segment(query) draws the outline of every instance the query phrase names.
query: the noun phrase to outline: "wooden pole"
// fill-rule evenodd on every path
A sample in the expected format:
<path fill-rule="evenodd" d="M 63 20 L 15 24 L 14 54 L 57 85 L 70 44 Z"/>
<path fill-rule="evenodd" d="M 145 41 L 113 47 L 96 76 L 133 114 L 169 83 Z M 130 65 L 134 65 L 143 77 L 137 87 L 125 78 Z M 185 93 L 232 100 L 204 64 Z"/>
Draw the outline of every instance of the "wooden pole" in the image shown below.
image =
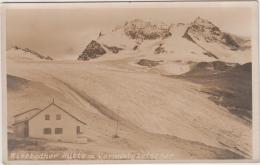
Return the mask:
<path fill-rule="evenodd" d="M 119 138 L 118 134 L 119 120 L 119 113 L 120 111 L 118 109 L 117 117 L 116 130 L 115 138 Z"/>

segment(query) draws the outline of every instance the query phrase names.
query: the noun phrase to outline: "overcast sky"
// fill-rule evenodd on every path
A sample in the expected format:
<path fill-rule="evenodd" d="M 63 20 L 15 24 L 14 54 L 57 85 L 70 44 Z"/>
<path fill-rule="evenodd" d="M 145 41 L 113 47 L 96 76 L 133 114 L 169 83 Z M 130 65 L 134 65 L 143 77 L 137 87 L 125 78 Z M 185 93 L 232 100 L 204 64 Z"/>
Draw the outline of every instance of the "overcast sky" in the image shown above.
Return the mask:
<path fill-rule="evenodd" d="M 64 4 L 31 4 L 9 5 L 6 11 L 7 46 L 10 47 L 16 45 L 22 47 L 28 47 L 42 54 L 55 57 L 79 54 L 89 41 L 97 36 L 99 31 L 111 29 L 118 25 L 122 25 L 127 21 L 137 18 L 159 22 L 163 22 L 168 24 L 181 22 L 188 23 L 192 21 L 199 16 L 209 20 L 219 27 L 224 31 L 243 36 L 250 36 L 252 31 L 254 20 L 256 16 L 255 2 L 241 2 L 237 3 L 233 2 L 209 3 L 178 3 L 121 3 L 113 4 L 109 3 L 99 4 Z"/>

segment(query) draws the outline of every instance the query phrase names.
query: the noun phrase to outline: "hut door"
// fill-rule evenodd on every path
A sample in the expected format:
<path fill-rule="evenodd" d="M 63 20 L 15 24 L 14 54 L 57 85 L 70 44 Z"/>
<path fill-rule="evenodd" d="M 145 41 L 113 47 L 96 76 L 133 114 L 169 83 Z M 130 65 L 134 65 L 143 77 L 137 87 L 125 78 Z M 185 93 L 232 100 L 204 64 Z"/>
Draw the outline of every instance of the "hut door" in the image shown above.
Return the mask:
<path fill-rule="evenodd" d="M 81 133 L 80 128 L 80 126 L 75 127 L 78 128 L 76 130 L 77 134 L 80 134 Z"/>
<path fill-rule="evenodd" d="M 24 128 L 24 137 L 28 137 L 29 135 L 29 134 L 28 121 L 27 123 L 26 121 Z"/>
<path fill-rule="evenodd" d="M 28 127 L 25 127 L 24 130 L 24 137 L 28 137 L 29 133 L 28 132 Z"/>

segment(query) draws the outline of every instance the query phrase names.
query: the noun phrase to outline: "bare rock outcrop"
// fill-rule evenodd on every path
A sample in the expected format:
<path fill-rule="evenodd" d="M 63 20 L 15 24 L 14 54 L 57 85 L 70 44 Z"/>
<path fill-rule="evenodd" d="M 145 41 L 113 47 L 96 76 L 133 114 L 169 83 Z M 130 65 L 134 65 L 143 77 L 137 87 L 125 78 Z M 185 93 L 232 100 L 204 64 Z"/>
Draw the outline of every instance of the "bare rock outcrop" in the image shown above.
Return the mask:
<path fill-rule="evenodd" d="M 124 31 L 126 35 L 130 37 L 132 39 L 151 40 L 157 39 L 160 38 L 166 38 L 172 35 L 169 29 L 171 28 L 167 25 L 163 24 L 159 25 L 150 23 L 152 22 L 145 21 L 138 19 L 136 19 L 126 23 L 124 27 Z"/>
<path fill-rule="evenodd" d="M 97 58 L 105 54 L 106 52 L 104 48 L 103 48 L 101 44 L 94 40 L 92 40 L 87 46 L 80 56 L 79 55 L 78 60 L 86 61 L 87 60 Z"/>
<path fill-rule="evenodd" d="M 109 46 L 104 44 L 103 46 L 114 53 L 115 54 L 120 53 L 118 52 L 124 49 L 122 48 L 121 48 L 114 46 Z"/>
<path fill-rule="evenodd" d="M 233 36 L 227 33 L 222 32 L 219 27 L 218 27 L 211 22 L 201 18 L 199 17 L 193 21 L 187 29 L 183 36 L 185 38 L 193 42 L 198 43 L 195 41 L 204 41 L 208 43 L 213 43 L 213 42 L 222 44 L 228 47 L 232 50 L 237 50 L 241 47 L 237 41 L 235 40 Z"/>
<path fill-rule="evenodd" d="M 13 49 L 17 50 L 21 50 L 26 53 L 28 53 L 39 58 L 39 59 L 46 60 L 52 60 L 54 59 L 49 56 L 46 56 L 42 55 L 39 53 L 28 48 L 21 48 L 17 46 L 14 46 Z"/>
<path fill-rule="evenodd" d="M 142 66 L 152 67 L 156 66 L 160 64 L 160 62 L 163 62 L 161 61 L 156 61 L 145 59 L 141 59 L 136 63 Z"/>

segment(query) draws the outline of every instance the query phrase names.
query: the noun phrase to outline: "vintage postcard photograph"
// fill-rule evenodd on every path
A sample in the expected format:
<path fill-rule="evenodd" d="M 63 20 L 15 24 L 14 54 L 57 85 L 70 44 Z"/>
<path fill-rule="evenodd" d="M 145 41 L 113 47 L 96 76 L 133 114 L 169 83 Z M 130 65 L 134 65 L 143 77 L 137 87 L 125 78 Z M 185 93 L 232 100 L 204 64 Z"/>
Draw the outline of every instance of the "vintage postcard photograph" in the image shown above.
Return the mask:
<path fill-rule="evenodd" d="M 184 2 L 94 3 L 18 3 L 4 4 L 3 34 L 4 50 L 2 54 L 4 110 L 4 129 L 6 161 L 16 162 L 21 161 L 81 161 L 85 162 L 111 160 L 153 161 L 210 160 L 255 160 L 259 140 L 253 137 L 259 133 L 254 123 L 258 121 L 257 93 L 258 91 L 256 70 L 258 66 L 257 16 L 257 2 L 250 2 Z"/>

